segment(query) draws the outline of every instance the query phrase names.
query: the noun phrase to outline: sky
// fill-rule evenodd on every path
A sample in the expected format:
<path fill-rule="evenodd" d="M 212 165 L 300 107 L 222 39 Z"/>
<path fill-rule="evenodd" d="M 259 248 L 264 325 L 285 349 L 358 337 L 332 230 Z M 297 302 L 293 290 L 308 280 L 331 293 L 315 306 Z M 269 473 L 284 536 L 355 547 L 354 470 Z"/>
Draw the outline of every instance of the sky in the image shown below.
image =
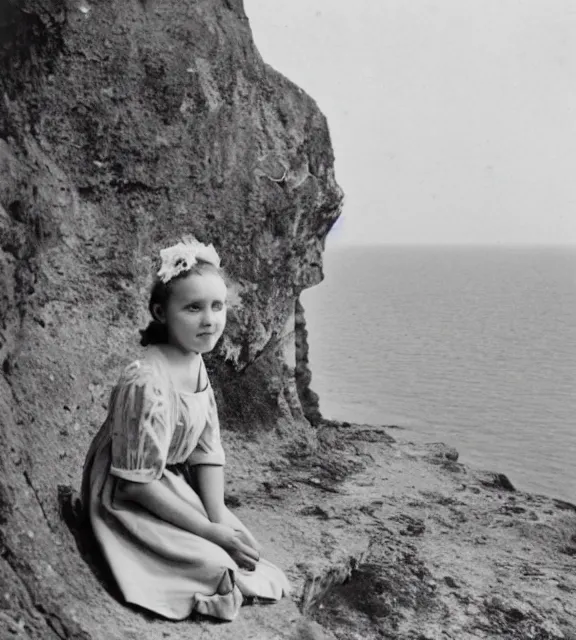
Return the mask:
<path fill-rule="evenodd" d="M 576 2 L 569 0 L 243 0 L 256 44 L 264 60 L 311 94 L 328 119 L 336 160 L 336 178 L 346 194 L 343 215 L 329 234 L 328 244 L 398 243 L 403 244 L 576 244 Z"/>

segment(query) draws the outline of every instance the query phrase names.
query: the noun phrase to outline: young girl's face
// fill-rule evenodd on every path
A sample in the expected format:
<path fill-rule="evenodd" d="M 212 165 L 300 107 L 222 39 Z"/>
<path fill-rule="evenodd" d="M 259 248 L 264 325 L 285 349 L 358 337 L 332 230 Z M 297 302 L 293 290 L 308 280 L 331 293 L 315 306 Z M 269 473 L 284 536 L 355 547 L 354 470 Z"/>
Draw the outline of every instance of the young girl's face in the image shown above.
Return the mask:
<path fill-rule="evenodd" d="M 222 278 L 214 273 L 207 272 L 199 275 L 195 274 L 174 281 L 164 314 L 168 330 L 170 342 L 184 351 L 202 353 L 211 351 L 222 334 L 226 323 L 226 302 L 227 288 Z"/>

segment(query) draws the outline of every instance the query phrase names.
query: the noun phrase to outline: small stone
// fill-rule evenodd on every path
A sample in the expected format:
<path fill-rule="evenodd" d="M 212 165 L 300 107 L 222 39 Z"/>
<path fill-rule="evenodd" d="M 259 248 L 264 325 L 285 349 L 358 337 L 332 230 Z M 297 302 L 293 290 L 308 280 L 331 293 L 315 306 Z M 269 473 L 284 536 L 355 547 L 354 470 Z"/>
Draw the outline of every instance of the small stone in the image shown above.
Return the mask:
<path fill-rule="evenodd" d="M 226 506 L 234 508 L 241 506 L 241 500 L 235 495 L 226 495 L 225 498 L 225 502 Z"/>
<path fill-rule="evenodd" d="M 460 587 L 459 586 L 456 582 L 453 577 L 449 576 L 444 576 L 444 581 L 447 585 L 449 587 L 454 589 L 458 589 Z"/>
<path fill-rule="evenodd" d="M 277 471 L 282 471 L 286 469 L 289 465 L 288 461 L 280 459 L 281 460 L 273 460 L 269 462 L 269 465 L 272 470 Z"/>
<path fill-rule="evenodd" d="M 307 516 L 314 516 L 319 517 L 323 519 L 329 519 L 330 517 L 329 513 L 322 508 L 318 505 L 310 505 L 303 507 L 300 511 L 301 514 Z"/>
<path fill-rule="evenodd" d="M 505 474 L 486 471 L 480 471 L 478 474 L 478 478 L 481 484 L 487 487 L 495 489 L 503 489 L 507 491 L 515 492 L 516 490 L 513 484 Z M 497 497 L 502 498 L 501 493 Z"/>

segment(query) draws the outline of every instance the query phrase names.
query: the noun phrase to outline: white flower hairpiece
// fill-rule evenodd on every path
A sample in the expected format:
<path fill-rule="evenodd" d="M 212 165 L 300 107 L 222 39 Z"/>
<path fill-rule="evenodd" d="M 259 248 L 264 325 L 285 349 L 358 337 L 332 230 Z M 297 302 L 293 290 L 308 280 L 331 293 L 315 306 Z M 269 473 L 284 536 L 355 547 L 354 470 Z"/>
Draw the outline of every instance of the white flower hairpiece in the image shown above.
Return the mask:
<path fill-rule="evenodd" d="M 180 273 L 189 269 L 195 265 L 200 260 L 212 264 L 216 267 L 220 267 L 220 259 L 213 245 L 206 245 L 200 242 L 193 236 L 184 236 L 181 242 L 160 251 L 161 263 L 161 267 L 157 273 L 158 278 L 163 282 L 166 283 Z"/>

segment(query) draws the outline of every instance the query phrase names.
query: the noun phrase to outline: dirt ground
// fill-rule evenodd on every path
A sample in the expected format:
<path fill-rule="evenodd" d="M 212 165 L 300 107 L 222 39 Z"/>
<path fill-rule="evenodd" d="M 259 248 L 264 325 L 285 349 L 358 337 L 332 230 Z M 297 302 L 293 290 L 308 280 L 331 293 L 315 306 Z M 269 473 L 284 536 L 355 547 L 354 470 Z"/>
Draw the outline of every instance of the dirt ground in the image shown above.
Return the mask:
<path fill-rule="evenodd" d="M 285 569 L 292 585 L 292 594 L 278 604 L 247 603 L 233 623 L 220 623 L 197 616 L 182 622 L 168 622 L 124 606 L 116 598 L 99 569 L 93 550 L 80 542 L 79 549 L 86 563 L 85 592 L 98 594 L 92 613 L 66 610 L 67 620 L 76 620 L 77 626 L 58 631 L 54 636 L 79 640 L 182 640 L 190 638 L 201 640 L 366 640 L 385 638 L 400 640 L 489 639 L 525 640 L 576 639 L 576 506 L 566 502 L 515 490 L 505 475 L 471 469 L 458 463 L 458 452 L 441 444 L 424 445 L 408 441 L 403 431 L 393 428 L 327 423 L 320 428 L 252 434 L 224 433 L 228 459 L 226 498 L 230 507 L 248 524 L 264 546 L 264 555 Z M 0 608 L 0 638 L 28 639 L 36 637 L 16 619 Z M 62 495 L 62 517 L 76 537 L 75 514 L 77 495 L 72 487 Z"/>
<path fill-rule="evenodd" d="M 566 502 L 515 490 L 506 476 L 468 468 L 458 463 L 458 452 L 441 444 L 425 445 L 407 442 L 402 431 L 364 425 L 329 425 L 319 429 L 317 438 L 293 433 L 279 439 L 276 433 L 248 442 L 238 436 L 229 436 L 228 502 L 257 533 L 272 560 L 284 567 L 294 585 L 291 600 L 305 619 L 299 619 L 288 605 L 244 608 L 240 625 L 234 624 L 221 637 L 283 638 L 291 626 L 290 637 L 354 639 L 389 638 L 412 640 L 496 638 L 536 640 L 576 638 L 576 507 Z M 211 622 L 199 623 L 206 637 L 218 637 Z M 283 620 L 282 631 L 269 628 L 271 620 Z"/>

